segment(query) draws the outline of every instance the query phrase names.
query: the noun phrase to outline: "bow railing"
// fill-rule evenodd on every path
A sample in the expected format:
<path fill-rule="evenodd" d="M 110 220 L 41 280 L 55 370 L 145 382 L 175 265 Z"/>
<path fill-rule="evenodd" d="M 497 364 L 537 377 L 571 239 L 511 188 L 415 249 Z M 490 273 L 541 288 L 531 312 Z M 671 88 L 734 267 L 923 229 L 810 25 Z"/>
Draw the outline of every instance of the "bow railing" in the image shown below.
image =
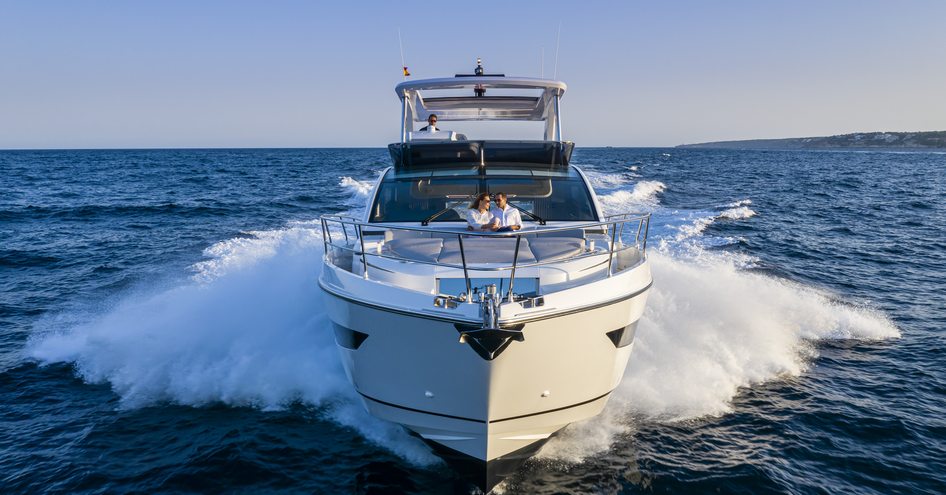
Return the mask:
<path fill-rule="evenodd" d="M 462 228 L 432 228 L 399 224 L 366 222 L 340 215 L 325 215 L 320 218 L 326 259 L 329 263 L 368 279 L 370 267 L 387 282 L 399 268 L 404 269 L 403 263 L 462 271 L 467 300 L 472 301 L 472 272 L 479 274 L 499 272 L 503 279 L 508 271 L 508 300 L 514 300 L 513 288 L 518 270 L 555 266 L 561 269 L 567 262 L 583 273 L 593 269 L 598 276 L 609 277 L 636 266 L 645 260 L 650 214 L 626 213 L 606 217 L 603 221 L 575 223 L 556 226 L 527 226 L 517 231 L 500 232 L 486 231 L 469 231 Z M 385 264 L 383 260 L 398 262 Z"/>

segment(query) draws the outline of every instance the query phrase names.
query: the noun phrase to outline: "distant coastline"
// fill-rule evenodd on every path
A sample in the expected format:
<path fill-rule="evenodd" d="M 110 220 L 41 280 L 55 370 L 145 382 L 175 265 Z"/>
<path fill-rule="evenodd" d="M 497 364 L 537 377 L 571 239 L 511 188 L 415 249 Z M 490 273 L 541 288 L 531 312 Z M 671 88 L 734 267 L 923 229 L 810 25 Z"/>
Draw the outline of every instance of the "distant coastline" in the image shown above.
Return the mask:
<path fill-rule="evenodd" d="M 946 150 L 946 131 L 928 131 L 924 132 L 879 132 L 857 133 L 820 137 L 740 140 L 711 142 L 680 145 L 676 148 L 766 150 L 904 150 Z"/>

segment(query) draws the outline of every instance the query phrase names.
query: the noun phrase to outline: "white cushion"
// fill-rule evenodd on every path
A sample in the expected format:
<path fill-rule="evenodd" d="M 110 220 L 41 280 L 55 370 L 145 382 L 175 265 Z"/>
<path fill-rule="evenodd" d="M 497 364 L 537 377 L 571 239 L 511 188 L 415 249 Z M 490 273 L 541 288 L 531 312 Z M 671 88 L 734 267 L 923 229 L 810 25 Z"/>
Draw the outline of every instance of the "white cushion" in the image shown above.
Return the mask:
<path fill-rule="evenodd" d="M 457 141 L 457 134 L 453 131 L 440 130 L 440 131 L 431 132 L 427 131 L 418 131 L 409 133 L 409 141 Z"/>
<path fill-rule="evenodd" d="M 540 261 L 550 261 L 568 258 L 580 254 L 582 249 L 583 239 L 564 237 L 539 237 L 531 239 L 530 244 L 530 248 L 535 256 Z"/>
<path fill-rule="evenodd" d="M 508 265 L 512 265 L 513 261 L 516 242 L 514 238 L 464 237 L 463 242 L 464 253 L 467 264 L 478 263 L 494 263 Z M 461 265 L 462 261 L 458 240 L 454 239 L 444 241 L 443 249 L 438 262 Z M 534 263 L 536 259 L 529 247 L 529 241 L 523 238 L 519 247 L 518 263 Z"/>
<path fill-rule="evenodd" d="M 385 247 L 389 254 L 406 259 L 430 262 L 435 262 L 440 255 L 443 244 L 443 240 L 438 238 L 409 237 L 396 239 L 386 242 Z"/>

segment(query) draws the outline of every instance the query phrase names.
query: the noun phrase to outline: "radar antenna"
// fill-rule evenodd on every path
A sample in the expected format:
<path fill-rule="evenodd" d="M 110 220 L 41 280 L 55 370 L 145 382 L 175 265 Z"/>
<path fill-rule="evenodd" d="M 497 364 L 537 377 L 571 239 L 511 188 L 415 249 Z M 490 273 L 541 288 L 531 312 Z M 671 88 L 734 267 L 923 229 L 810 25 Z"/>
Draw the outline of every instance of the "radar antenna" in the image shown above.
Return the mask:
<path fill-rule="evenodd" d="M 484 76 L 484 70 L 481 59 L 477 56 L 477 65 L 473 72 L 477 76 Z M 474 86 L 474 91 L 475 97 L 481 97 L 485 96 L 486 90 L 484 86 L 478 84 Z"/>

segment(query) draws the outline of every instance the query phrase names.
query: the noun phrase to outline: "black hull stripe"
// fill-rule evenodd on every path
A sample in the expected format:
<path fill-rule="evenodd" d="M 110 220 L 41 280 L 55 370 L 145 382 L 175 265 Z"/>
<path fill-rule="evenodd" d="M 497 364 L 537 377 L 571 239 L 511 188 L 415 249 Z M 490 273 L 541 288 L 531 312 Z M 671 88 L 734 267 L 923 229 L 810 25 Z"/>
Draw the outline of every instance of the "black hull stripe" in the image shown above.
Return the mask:
<path fill-rule="evenodd" d="M 380 400 L 369 396 L 359 391 L 357 392 L 365 398 L 383 405 L 413 412 L 448 418 L 474 422 L 482 424 L 487 424 L 488 421 L 433 412 L 404 406 Z M 488 422 L 490 424 L 514 420 L 556 412 L 588 404 L 597 401 L 610 395 L 613 391 L 613 389 L 597 397 L 577 403 L 553 409 L 511 417 L 494 420 Z"/>
<path fill-rule="evenodd" d="M 490 421 L 489 424 L 513 420 L 560 411 L 588 404 L 597 401 L 610 395 L 614 390 L 605 393 L 597 397 L 578 403 L 549 410 L 517 416 Z"/>
<path fill-rule="evenodd" d="M 458 416 L 432 412 L 400 405 L 380 400 L 369 396 L 359 391 L 357 392 L 367 399 L 380 404 L 404 410 L 442 417 L 486 424 L 485 420 L 476 419 Z"/>
<path fill-rule="evenodd" d="M 471 320 L 426 314 L 422 312 L 413 312 L 379 305 L 355 299 L 339 294 L 324 285 L 320 280 L 319 285 L 328 294 L 351 303 L 387 312 L 419 318 L 440 321 L 467 323 L 482 323 L 478 320 Z M 646 286 L 639 290 L 627 295 L 607 301 L 566 311 L 551 313 L 529 318 L 506 320 L 502 321 L 503 324 L 512 324 L 527 323 L 549 319 L 588 311 L 619 303 L 638 296 L 651 288 L 653 284 L 653 279 Z"/>

